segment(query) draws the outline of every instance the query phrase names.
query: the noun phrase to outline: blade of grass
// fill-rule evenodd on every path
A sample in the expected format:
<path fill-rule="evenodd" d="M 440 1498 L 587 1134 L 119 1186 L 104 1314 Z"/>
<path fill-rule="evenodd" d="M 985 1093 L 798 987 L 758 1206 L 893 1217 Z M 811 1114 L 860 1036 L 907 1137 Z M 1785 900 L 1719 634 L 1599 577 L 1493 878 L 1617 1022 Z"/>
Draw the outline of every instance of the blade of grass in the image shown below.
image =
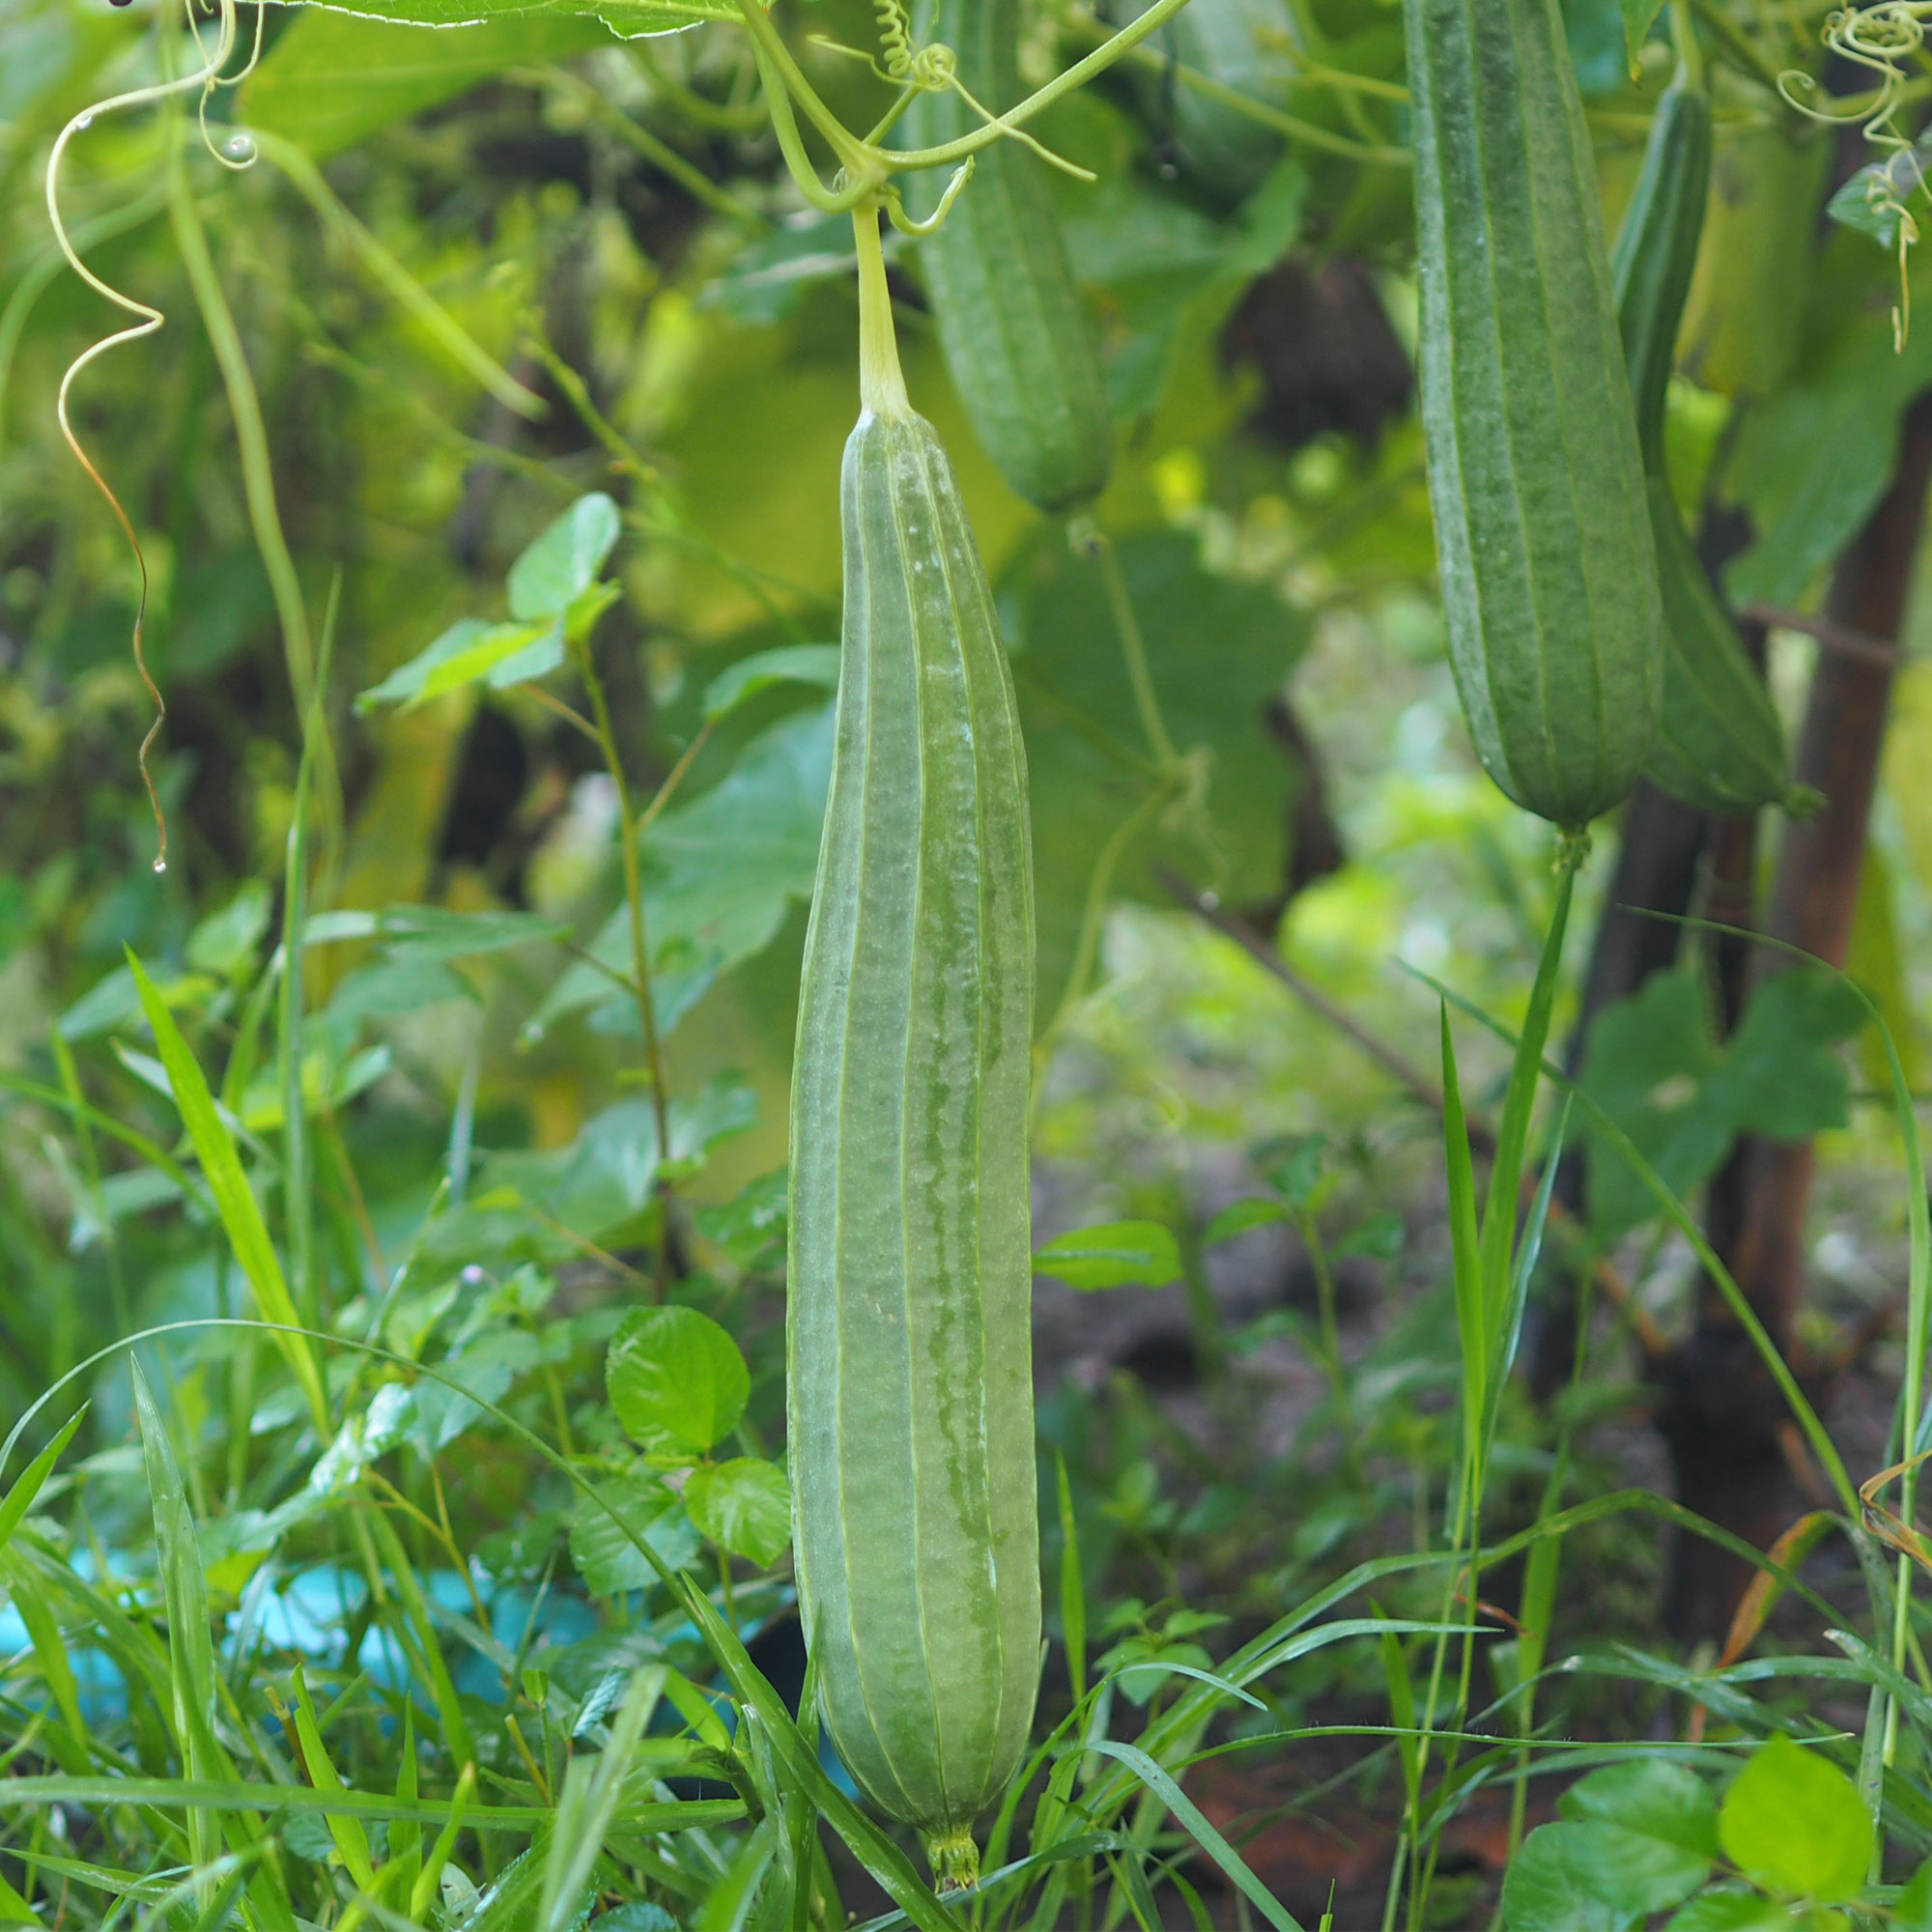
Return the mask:
<path fill-rule="evenodd" d="M 0 1502 L 0 1551 L 4 1551 L 14 1530 L 21 1521 L 87 1413 L 84 1405 L 69 1420 L 28 1466 Z"/>
<path fill-rule="evenodd" d="M 301 1663 L 297 1664 L 292 1674 L 295 1721 L 303 1769 L 313 1789 L 333 1796 L 346 1788 L 327 1748 Z M 359 1820 L 352 1815 L 329 1813 L 326 1821 L 330 1836 L 350 1876 L 360 1890 L 369 1891 L 375 1887 L 375 1872 L 368 1836 Z"/>
<path fill-rule="evenodd" d="M 1277 1932 L 1303 1932 L 1297 1921 L 1264 1886 L 1251 1869 L 1160 1765 L 1135 1746 L 1109 1740 L 1090 1740 L 1087 1749 L 1117 1760 L 1151 1791 Z"/>
<path fill-rule="evenodd" d="M 622 1796 L 625 1776 L 662 1688 L 662 1669 L 645 1668 L 635 1672 L 620 1709 L 609 1727 L 609 1740 L 597 1759 L 575 1758 L 568 1767 L 556 1814 L 551 1858 L 547 1861 L 537 1924 L 540 1932 L 566 1932 L 602 1849 L 605 1835 Z"/>
<path fill-rule="evenodd" d="M 277 1342 L 307 1401 L 312 1420 L 325 1441 L 330 1436 L 328 1406 L 323 1381 L 257 1203 L 243 1171 L 233 1135 L 221 1120 L 203 1072 L 141 962 L 129 949 L 127 957 L 163 1065 L 167 1069 L 175 1102 L 197 1155 L 223 1230 L 252 1290 L 259 1310 L 275 1328 Z"/>

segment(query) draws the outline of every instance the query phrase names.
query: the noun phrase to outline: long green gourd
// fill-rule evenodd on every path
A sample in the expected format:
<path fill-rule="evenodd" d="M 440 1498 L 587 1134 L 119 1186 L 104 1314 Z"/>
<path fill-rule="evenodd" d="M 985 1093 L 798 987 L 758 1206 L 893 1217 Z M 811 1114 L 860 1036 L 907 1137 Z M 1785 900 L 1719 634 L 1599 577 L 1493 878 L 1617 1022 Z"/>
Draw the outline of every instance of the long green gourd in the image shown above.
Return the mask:
<path fill-rule="evenodd" d="M 1035 937 L 1025 761 L 1012 686 L 988 586 L 946 455 L 930 426 L 909 408 L 897 361 L 875 214 L 858 213 L 864 408 L 843 461 L 844 622 L 833 771 L 805 956 L 792 1090 L 787 1415 L 800 1598 L 826 1721 L 841 1757 L 874 1804 L 923 1833 L 940 1886 L 969 1884 L 979 1864 L 971 1825 L 1010 1780 L 1028 1737 L 1038 1677 L 1041 1619 L 1030 1343 L 1031 1267 L 1028 1135 Z"/>
<path fill-rule="evenodd" d="M 1044 511 L 1061 513 L 1091 503 L 1106 485 L 1114 454 L 1114 419 L 1093 325 L 1073 276 L 1039 156 L 1009 138 L 979 151 L 974 174 L 939 229 L 920 244 L 924 285 L 952 381 L 979 438 L 1012 490 Z M 982 106 L 1001 113 L 1022 98 L 1017 66 L 1020 0 L 941 0 L 934 37 L 953 51 L 957 79 Z M 981 124 L 959 95 L 943 89 L 924 94 L 909 115 L 912 145 L 939 146 Z"/>
<path fill-rule="evenodd" d="M 1596 178 L 1556 0 L 1405 0 L 1420 262 L 1421 404 L 1452 668 L 1479 758 L 1509 797 L 1562 827 L 1576 829 L 1624 798 L 1640 773 L 1656 736 L 1662 692 L 1662 618 L 1648 503 L 1603 237 Z"/>
<path fill-rule="evenodd" d="M 1656 111 L 1641 171 L 1611 262 L 1640 447 L 1644 464 L 1664 620 L 1664 708 L 1646 769 L 1662 787 L 1703 810 L 1734 814 L 1776 801 L 1797 802 L 1790 782 L 1783 728 L 1762 677 L 1748 660 L 1690 542 L 1668 484 L 1663 446 L 1665 405 L 1677 336 L 1694 268 L 1708 201 L 1712 145 L 1712 111 L 1706 95 L 1680 79 L 1667 88 Z"/>

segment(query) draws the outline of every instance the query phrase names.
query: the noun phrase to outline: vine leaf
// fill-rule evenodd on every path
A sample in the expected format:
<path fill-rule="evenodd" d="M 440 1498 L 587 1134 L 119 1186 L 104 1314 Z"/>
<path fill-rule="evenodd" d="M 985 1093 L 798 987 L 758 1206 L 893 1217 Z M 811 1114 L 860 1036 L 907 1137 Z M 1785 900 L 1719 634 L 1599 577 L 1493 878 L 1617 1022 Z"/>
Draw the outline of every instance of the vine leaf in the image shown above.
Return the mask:
<path fill-rule="evenodd" d="M 1638 78 L 1640 49 L 1662 7 L 1662 0 L 1622 0 L 1622 13 L 1632 80 Z"/>

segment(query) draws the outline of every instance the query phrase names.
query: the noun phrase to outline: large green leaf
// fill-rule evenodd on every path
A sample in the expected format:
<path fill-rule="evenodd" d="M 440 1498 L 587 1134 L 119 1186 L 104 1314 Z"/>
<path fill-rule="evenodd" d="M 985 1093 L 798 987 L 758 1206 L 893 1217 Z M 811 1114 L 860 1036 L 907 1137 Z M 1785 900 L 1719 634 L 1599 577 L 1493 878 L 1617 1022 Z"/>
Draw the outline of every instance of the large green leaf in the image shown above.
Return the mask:
<path fill-rule="evenodd" d="M 827 703 L 787 717 L 752 739 L 724 780 L 699 798 L 667 812 L 648 833 L 645 847 L 645 914 L 659 1028 L 668 1034 L 717 975 L 766 948 L 779 931 L 793 904 L 811 895 L 830 771 L 833 708 Z M 536 1037 L 572 1010 L 596 1009 L 596 1025 L 629 1028 L 632 995 L 614 988 L 609 974 L 630 975 L 633 961 L 628 908 L 620 904 L 588 948 L 605 971 L 579 960 L 562 975 L 530 1021 L 526 1037 Z"/>
<path fill-rule="evenodd" d="M 1717 1854 L 1716 1804 L 1707 1785 L 1684 1766 L 1639 1758 L 1596 1770 L 1564 1795 L 1559 1807 L 1566 1822 L 1564 1852 L 1569 1868 L 1599 1897 L 1623 1910 L 1649 1913 L 1666 1909 L 1684 1900 L 1708 1879 Z"/>
<path fill-rule="evenodd" d="M 1078 280 L 1101 292 L 1101 342 L 1108 385 L 1118 412 L 1124 417 L 1142 415 L 1159 403 L 1180 340 L 1193 324 L 1214 327 L 1249 282 L 1282 258 L 1298 234 L 1307 179 L 1298 159 L 1284 159 L 1235 215 L 1218 221 L 1174 189 L 1133 170 L 1110 169 L 1099 185 L 1063 191 L 1063 214 L 1069 254 Z"/>
<path fill-rule="evenodd" d="M 275 0 L 275 4 L 310 4 L 386 22 L 440 28 L 454 28 L 531 15 L 565 17 L 595 16 L 624 39 L 672 32 L 704 22 L 742 18 L 729 0 L 356 0 L 356 5 L 341 5 L 338 0 Z"/>
<path fill-rule="evenodd" d="M 1168 902 L 1151 867 L 1160 858 L 1235 902 L 1271 899 L 1280 890 L 1286 860 L 1288 800 L 1293 769 L 1268 726 L 1266 710 L 1307 643 L 1306 620 L 1265 586 L 1215 575 L 1201 566 L 1192 537 L 1159 530 L 1126 537 L 1116 546 L 1119 562 L 1145 642 L 1151 679 L 1171 739 L 1182 757 L 1197 754 L 1205 785 L 1199 808 L 1149 820 L 1119 856 L 1111 895 Z M 1096 564 L 1071 554 L 1056 533 L 1028 553 L 1004 586 L 1018 613 L 1020 644 L 1014 663 L 1029 757 L 1037 902 L 1040 1022 L 1050 1020 L 1072 960 L 1095 862 L 1148 794 L 1148 750 Z"/>
<path fill-rule="evenodd" d="M 290 139 L 319 160 L 354 145 L 383 128 L 449 99 L 506 68 L 555 60 L 611 41 L 610 31 L 599 20 L 557 14 L 521 13 L 430 35 L 419 27 L 312 5 L 292 23 L 241 91 L 238 114 L 247 125 Z"/>
<path fill-rule="evenodd" d="M 1866 1015 L 1855 993 L 1826 973 L 1804 970 L 1781 974 L 1759 986 L 1732 1041 L 1720 1047 L 1711 1036 L 1701 982 L 1690 971 L 1656 975 L 1636 993 L 1605 1009 L 1592 1027 L 1581 1083 L 1676 1193 L 1686 1195 L 1716 1172 L 1735 1135 L 1746 1131 L 1792 1142 L 1844 1122 L 1849 1082 L 1835 1046 L 1861 1030 Z M 1656 1202 L 1608 1138 L 1594 1133 L 1588 1199 L 1592 1225 L 1610 1237 L 1653 1215 Z"/>
<path fill-rule="evenodd" d="M 611 1406 L 627 1434 L 650 1458 L 674 1463 L 695 1463 L 737 1425 L 749 1398 L 750 1382 L 745 1360 L 729 1332 L 697 1309 L 681 1306 L 661 1306 L 633 1310 L 611 1340 L 605 1378 Z"/>
<path fill-rule="evenodd" d="M 1629 1932 L 1641 1922 L 1641 1913 L 1614 1906 L 1594 1890 L 1595 1870 L 1574 1860 L 1576 1827 L 1552 1823 L 1531 1833 L 1507 1871 L 1502 1891 L 1502 1919 L 1507 1932 Z"/>
<path fill-rule="evenodd" d="M 588 1121 L 569 1147 L 548 1151 L 507 1151 L 490 1156 L 483 1170 L 487 1189 L 508 1189 L 568 1230 L 593 1238 L 611 1237 L 649 1205 L 664 1159 L 658 1144 L 655 1108 L 647 1097 L 634 1096 L 616 1102 Z M 669 1162 L 674 1165 L 696 1161 L 721 1142 L 753 1124 L 757 1104 L 750 1089 L 722 1076 L 692 1098 L 675 1097 L 668 1107 Z M 491 1205 L 487 1192 L 475 1204 L 481 1208 Z"/>
<path fill-rule="evenodd" d="M 1784 1735 L 1774 1735 L 1752 1757 L 1727 1791 L 1719 1818 L 1719 1835 L 1725 1853 L 1748 1878 L 1771 1891 L 1802 1894 L 1830 1904 L 1854 1898 L 1861 1892 L 1873 1840 L 1873 1823 L 1851 1778 L 1822 1755 L 1804 1749 Z"/>
<path fill-rule="evenodd" d="M 1901 348 L 1895 343 L 1890 316 L 1882 309 L 1857 311 L 1804 377 L 1746 416 L 1726 476 L 1740 502 L 1751 513 L 1758 540 L 1728 568 L 1725 582 L 1734 601 L 1791 605 L 1851 538 L 1881 496 L 1891 473 L 1901 412 L 1932 380 L 1932 330 L 1913 327 Z M 1914 273 L 1916 302 L 1932 296 L 1924 275 Z"/>

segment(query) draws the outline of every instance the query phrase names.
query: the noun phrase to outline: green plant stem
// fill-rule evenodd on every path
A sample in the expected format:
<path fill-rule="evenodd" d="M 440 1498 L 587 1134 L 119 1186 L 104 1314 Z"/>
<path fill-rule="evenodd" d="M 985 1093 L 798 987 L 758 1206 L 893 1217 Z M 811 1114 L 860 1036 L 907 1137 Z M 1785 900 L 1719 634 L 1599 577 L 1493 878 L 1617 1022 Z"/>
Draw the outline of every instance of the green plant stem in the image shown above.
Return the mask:
<path fill-rule="evenodd" d="M 776 117 L 781 96 L 795 101 L 823 137 L 859 193 L 868 193 L 882 177 L 877 168 L 878 155 L 853 136 L 811 87 L 759 0 L 737 0 L 738 9 L 753 38 L 769 101 Z M 781 85 L 775 91 L 770 83 L 775 76 Z"/>
<path fill-rule="evenodd" d="M 1316 1276 L 1321 1344 L 1321 1364 L 1329 1382 L 1347 1468 L 1367 1508 L 1372 1500 L 1372 1489 L 1362 1456 L 1359 1428 L 1353 1413 L 1340 1344 L 1335 1284 L 1332 1271 L 1314 1213 L 1306 1206 L 1296 1210 L 1295 1221 Z"/>
<path fill-rule="evenodd" d="M 933 148 L 897 153 L 892 157 L 895 168 L 913 169 L 955 164 L 1020 127 L 1109 69 L 1179 13 L 1188 0 L 1156 0 L 1148 12 L 1011 108 L 968 134 Z M 737 0 L 741 8 L 750 10 L 754 0 Z"/>
<path fill-rule="evenodd" d="M 565 69 L 554 66 L 539 70 L 511 69 L 508 78 L 559 88 L 569 93 L 601 126 L 679 185 L 699 203 L 725 217 L 761 231 L 771 226 L 763 213 L 718 185 L 695 163 L 623 111 L 604 94 Z"/>
<path fill-rule="evenodd" d="M 279 169 L 315 211 L 326 228 L 345 241 L 372 277 L 399 306 L 459 365 L 495 399 L 526 419 L 540 419 L 548 412 L 545 403 L 485 352 L 382 242 L 340 201 L 306 153 L 298 145 L 265 131 L 252 133 L 261 154 Z"/>
<path fill-rule="evenodd" d="M 643 1037 L 660 1164 L 669 1161 L 670 1151 L 667 1090 L 662 1050 L 651 986 L 650 960 L 642 892 L 640 839 L 633 797 L 615 739 L 605 686 L 596 669 L 586 639 L 578 641 L 574 654 L 590 701 L 600 749 L 617 793 L 620 852 L 631 936 L 635 991 Z M 661 1262 L 668 1245 L 668 1217 L 660 1217 Z M 657 1183 L 661 1196 L 668 1190 L 661 1177 Z"/>
<path fill-rule="evenodd" d="M 1177 753 L 1164 721 L 1149 668 L 1143 634 L 1112 542 L 1092 519 L 1086 520 L 1076 539 L 1097 566 L 1109 610 L 1119 638 L 1134 702 L 1154 765 L 1165 774 L 1177 763 Z"/>
<path fill-rule="evenodd" d="M 183 263 L 221 374 L 236 430 L 250 525 L 270 582 L 283 639 L 286 662 L 298 718 L 309 718 L 315 692 L 314 651 L 305 606 L 275 501 L 271 462 L 260 400 L 232 314 L 223 293 L 188 183 L 182 140 L 169 142 L 168 165 L 169 211 Z M 327 775 L 333 780 L 332 758 Z"/>
<path fill-rule="evenodd" d="M 876 206 L 869 203 L 854 210 L 852 217 L 857 251 L 860 320 L 860 378 L 862 408 L 876 415 L 903 415 L 911 412 L 898 356 L 890 292 L 886 276 Z"/>
<path fill-rule="evenodd" d="M 1695 91 L 1701 91 L 1705 84 L 1704 63 L 1701 49 L 1696 41 L 1690 0 L 1669 0 L 1669 14 L 1673 39 L 1681 71 L 1687 86 Z"/>
<path fill-rule="evenodd" d="M 1760 52 L 1737 26 L 1718 0 L 1689 0 L 1696 17 L 1728 55 L 1733 66 L 1751 78 L 1781 94 L 1779 70 Z"/>
<path fill-rule="evenodd" d="M 1350 138 L 1260 100 L 1186 64 L 1173 61 L 1151 48 L 1136 47 L 1127 55 L 1132 64 L 1175 78 L 1188 89 L 1299 144 L 1372 166 L 1408 167 L 1411 156 L 1406 149 L 1382 143 Z M 1324 70 L 1306 70 L 1309 79 L 1321 78 L 1328 86 L 1406 103 L 1408 90 L 1394 84 Z"/>
<path fill-rule="evenodd" d="M 652 51 L 649 39 L 627 42 L 623 51 L 662 96 L 697 126 L 722 132 L 748 133 L 763 128 L 766 116 L 762 107 L 750 103 L 737 105 L 710 100 L 666 71 Z"/>

